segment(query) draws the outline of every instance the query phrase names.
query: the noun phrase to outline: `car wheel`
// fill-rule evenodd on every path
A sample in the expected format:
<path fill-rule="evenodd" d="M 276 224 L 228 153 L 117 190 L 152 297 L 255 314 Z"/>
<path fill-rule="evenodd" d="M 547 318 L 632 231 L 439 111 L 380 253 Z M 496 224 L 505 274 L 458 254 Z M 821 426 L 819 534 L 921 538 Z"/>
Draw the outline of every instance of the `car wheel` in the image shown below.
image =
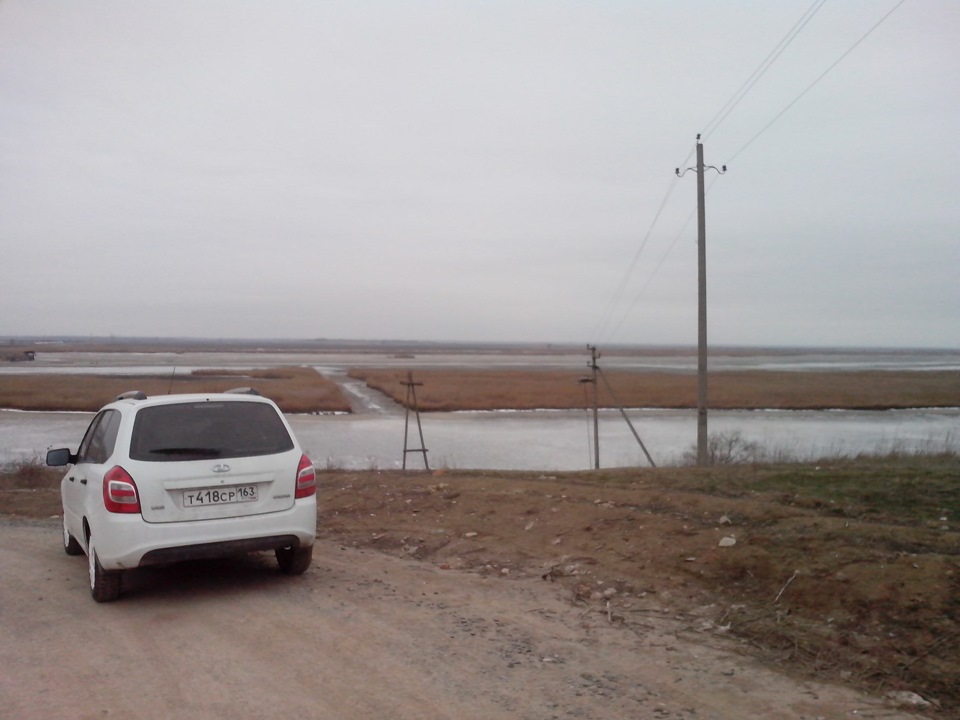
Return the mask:
<path fill-rule="evenodd" d="M 299 575 L 305 572 L 311 564 L 313 545 L 301 548 L 286 547 L 277 549 L 275 552 L 278 564 L 282 572 L 288 575 Z"/>
<path fill-rule="evenodd" d="M 120 571 L 108 572 L 103 569 L 97 556 L 92 535 L 88 541 L 87 553 L 88 557 L 91 594 L 94 600 L 101 603 L 115 600 L 119 596 L 121 575 Z"/>
<path fill-rule="evenodd" d="M 69 532 L 66 525 L 66 520 L 64 516 L 63 521 L 63 540 L 64 550 L 67 555 L 74 556 L 83 554 L 83 548 L 73 536 Z"/>

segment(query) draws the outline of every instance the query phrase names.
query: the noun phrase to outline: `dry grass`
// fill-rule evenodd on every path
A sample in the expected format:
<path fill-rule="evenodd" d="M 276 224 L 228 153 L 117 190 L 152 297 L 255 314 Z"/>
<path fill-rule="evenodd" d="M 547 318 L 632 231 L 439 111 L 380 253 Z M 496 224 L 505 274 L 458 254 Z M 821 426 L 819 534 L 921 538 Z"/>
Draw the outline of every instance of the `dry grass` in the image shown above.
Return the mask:
<path fill-rule="evenodd" d="M 139 388 L 149 395 L 190 392 L 215 392 L 250 385 L 277 402 L 286 413 L 350 412 L 350 403 L 338 386 L 310 368 L 290 367 L 247 371 L 199 370 L 188 376 L 33 375 L 0 375 L 0 407 L 28 410 L 94 411 L 123 391 Z M 781 372 L 749 371 L 711 373 L 709 406 L 719 409 L 823 409 L 827 408 L 876 409 L 960 406 L 960 372 Z M 518 409 L 574 409 L 592 405 L 593 384 L 580 382 L 587 373 L 550 370 L 444 370 L 422 369 L 415 372 L 418 406 L 426 411 Z M 696 408 L 696 377 L 690 374 L 611 372 L 604 374 L 616 397 L 600 382 L 599 400 L 601 407 L 615 407 L 618 401 L 626 407 Z M 407 372 L 402 370 L 354 369 L 349 374 L 400 403 L 405 402 Z"/>
<path fill-rule="evenodd" d="M 602 599 L 592 600 L 590 590 L 614 588 L 613 610 L 629 624 L 651 613 L 676 620 L 677 631 L 708 639 L 715 633 L 740 637 L 771 664 L 876 691 L 909 690 L 940 703 L 939 718 L 960 716 L 960 458 L 948 454 L 927 457 L 866 459 L 810 464 L 619 470 L 555 474 L 495 472 L 328 472 L 320 474 L 319 536 L 341 543 L 436 563 L 448 568 L 485 573 L 503 580 L 529 574 L 564 587 L 583 621 L 606 625 L 610 617 Z M 0 512 L 45 519 L 59 514 L 58 472 L 33 464 L 0 471 Z M 723 537 L 736 538 L 735 546 L 720 546 Z"/>
<path fill-rule="evenodd" d="M 886 371 L 832 372 L 788 372 L 744 371 L 711 373 L 709 380 L 710 407 L 722 409 L 774 408 L 781 409 L 877 409 L 960 406 L 960 371 L 926 372 Z M 416 389 L 419 409 L 427 411 L 514 409 L 570 409 L 592 405 L 592 385 L 581 382 L 588 371 L 581 373 L 568 371 L 417 370 L 413 379 L 424 384 Z M 697 406 L 697 377 L 689 374 L 638 372 L 607 372 L 605 378 L 624 407 L 691 408 Z M 406 370 L 352 369 L 349 376 L 366 381 L 367 385 L 403 403 L 406 397 Z M 602 407 L 616 407 L 615 400 L 602 380 L 599 385 L 599 402 Z"/>
<path fill-rule="evenodd" d="M 49 411 L 95 411 L 121 393 L 133 389 L 141 390 L 149 395 L 202 392 L 219 392 L 243 386 L 255 387 L 261 394 L 274 400 L 285 413 L 349 412 L 350 406 L 339 386 L 310 368 L 290 367 L 251 371 L 201 370 L 187 376 L 164 377 L 158 376 L 60 375 L 0 375 L 0 407 L 26 410 Z"/>
<path fill-rule="evenodd" d="M 677 630 L 697 635 L 734 634 L 758 650 L 769 662 L 829 680 L 850 682 L 875 691 L 907 689 L 939 702 L 945 714 L 960 712 L 960 633 L 960 490 L 956 455 L 898 460 L 874 459 L 811 465 L 652 469 L 545 475 L 536 473 L 446 472 L 413 475 L 396 473 L 335 473 L 322 476 L 321 534 L 343 542 L 493 575 L 535 573 L 570 588 L 571 598 L 602 624 L 609 617 L 602 601 L 589 601 L 592 588 L 616 588 L 615 612 L 632 619 L 667 607 L 680 624 Z M 722 537 L 735 537 L 735 547 L 719 546 Z"/>

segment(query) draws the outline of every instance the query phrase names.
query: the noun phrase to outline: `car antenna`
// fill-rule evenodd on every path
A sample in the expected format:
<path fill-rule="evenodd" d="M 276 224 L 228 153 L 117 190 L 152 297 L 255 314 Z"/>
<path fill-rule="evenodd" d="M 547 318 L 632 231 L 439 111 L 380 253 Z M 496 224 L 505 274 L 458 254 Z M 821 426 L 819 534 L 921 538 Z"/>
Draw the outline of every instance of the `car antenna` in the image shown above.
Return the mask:
<path fill-rule="evenodd" d="M 168 395 L 172 394 L 172 388 L 175 376 L 176 370 L 177 365 L 173 365 L 172 371 L 167 393 Z"/>

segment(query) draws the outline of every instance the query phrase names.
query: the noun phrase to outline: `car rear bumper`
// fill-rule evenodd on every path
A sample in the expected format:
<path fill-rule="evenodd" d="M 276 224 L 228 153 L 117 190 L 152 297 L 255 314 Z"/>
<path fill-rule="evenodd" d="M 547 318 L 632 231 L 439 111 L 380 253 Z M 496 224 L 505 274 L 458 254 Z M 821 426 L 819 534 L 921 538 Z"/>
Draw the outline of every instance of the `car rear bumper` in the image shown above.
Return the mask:
<path fill-rule="evenodd" d="M 299 548 L 301 544 L 299 538 L 294 535 L 280 535 L 261 538 L 250 538 L 239 540 L 217 542 L 156 549 L 146 552 L 140 559 L 139 566 L 143 566 L 193 560 L 216 558 L 252 552 L 274 550 L 287 547 Z"/>
<path fill-rule="evenodd" d="M 92 529 L 101 566 L 106 570 L 116 570 L 183 560 L 219 557 L 242 553 L 275 549 L 281 547 L 308 547 L 314 544 L 316 533 L 316 498 L 299 500 L 288 510 L 255 516 L 172 523 L 145 523 L 140 515 L 113 515 L 108 519 L 109 527 L 100 532 L 95 524 Z"/>

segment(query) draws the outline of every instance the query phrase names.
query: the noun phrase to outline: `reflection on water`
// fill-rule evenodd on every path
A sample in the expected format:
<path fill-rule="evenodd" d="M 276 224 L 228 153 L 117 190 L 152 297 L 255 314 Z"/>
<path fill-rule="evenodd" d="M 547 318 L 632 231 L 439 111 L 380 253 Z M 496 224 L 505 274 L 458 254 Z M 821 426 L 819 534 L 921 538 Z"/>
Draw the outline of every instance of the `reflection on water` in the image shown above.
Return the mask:
<path fill-rule="evenodd" d="M 724 411 L 711 414 L 710 434 L 739 432 L 745 441 L 758 442 L 766 451 L 800 459 L 893 450 L 948 449 L 960 452 L 960 410 L 856 412 L 788 412 Z M 532 412 L 422 414 L 425 442 L 432 468 L 546 470 L 577 470 L 593 466 L 592 420 L 584 413 Z M 354 469 L 401 467 L 404 439 L 403 418 L 342 416 L 325 418 L 297 417 L 292 420 L 296 434 L 317 464 Z M 627 414 L 657 465 L 677 465 L 696 442 L 696 411 L 633 411 Z M 625 422 L 614 412 L 604 412 L 600 420 L 600 454 L 602 467 L 645 466 L 647 461 Z M 421 468 L 419 454 L 411 454 L 407 467 Z M 412 429 L 408 447 L 418 447 L 420 441 Z"/>
<path fill-rule="evenodd" d="M 960 450 L 960 409 L 869 412 L 863 411 L 714 411 L 710 417 L 710 434 L 740 432 L 744 440 L 760 443 L 769 453 L 779 452 L 798 459 L 893 450 Z M 431 468 L 473 469 L 576 470 L 593 467 L 591 417 L 582 412 L 429 413 L 421 415 Z M 318 466 L 349 469 L 388 469 L 401 467 L 404 442 L 404 419 L 402 414 L 346 416 L 290 416 L 291 423 L 302 445 Z M 27 413 L 0 410 L 0 463 L 42 456 L 48 447 L 67 445 L 75 449 L 92 415 L 83 413 Z M 677 464 L 696 441 L 696 411 L 630 411 L 631 421 L 658 465 Z M 627 426 L 616 412 L 603 412 L 600 421 L 601 467 L 642 466 L 647 462 Z M 408 468 L 422 468 L 420 454 L 410 454 Z M 420 445 L 412 421 L 409 447 Z"/>

